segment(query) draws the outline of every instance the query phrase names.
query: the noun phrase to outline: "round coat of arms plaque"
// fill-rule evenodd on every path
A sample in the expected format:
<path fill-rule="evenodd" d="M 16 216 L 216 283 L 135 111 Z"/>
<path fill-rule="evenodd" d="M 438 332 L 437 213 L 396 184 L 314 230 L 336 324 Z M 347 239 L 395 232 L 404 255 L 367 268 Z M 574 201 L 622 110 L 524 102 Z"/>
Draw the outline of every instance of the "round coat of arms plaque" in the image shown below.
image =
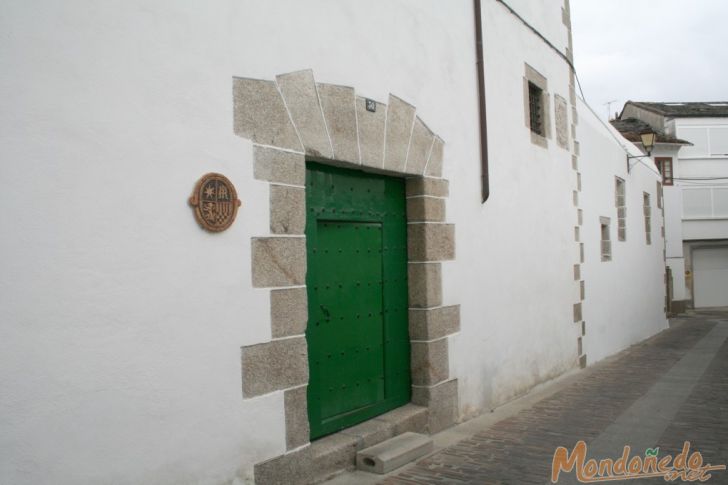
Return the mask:
<path fill-rule="evenodd" d="M 214 232 L 220 232 L 225 230 L 234 222 L 238 208 L 241 204 L 233 184 L 223 175 L 216 173 L 208 173 L 201 177 L 196 184 L 193 194 L 189 199 L 189 203 L 194 209 L 196 219 L 204 230 Z"/>

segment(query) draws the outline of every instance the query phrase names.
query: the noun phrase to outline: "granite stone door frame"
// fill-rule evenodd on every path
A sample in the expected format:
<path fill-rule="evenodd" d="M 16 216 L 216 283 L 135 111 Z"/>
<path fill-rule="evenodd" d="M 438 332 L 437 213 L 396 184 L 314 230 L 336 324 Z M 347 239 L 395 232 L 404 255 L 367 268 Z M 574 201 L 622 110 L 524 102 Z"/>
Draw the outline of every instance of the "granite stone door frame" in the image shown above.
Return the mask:
<path fill-rule="evenodd" d="M 307 160 L 406 178 L 407 207 L 409 328 L 411 348 L 412 403 L 427 408 L 429 432 L 435 432 L 453 424 L 457 417 L 457 379 L 451 379 L 448 362 L 449 336 L 460 330 L 459 306 L 442 306 L 441 262 L 455 258 L 454 225 L 446 223 L 445 206 L 449 193 L 448 181 L 442 178 L 444 142 L 417 116 L 415 107 L 391 94 L 387 104 L 357 96 L 353 87 L 316 83 L 311 69 L 276 76 L 275 81 L 233 77 L 234 134 L 254 142 L 254 178 L 269 185 L 270 213 L 270 233 L 252 238 L 252 283 L 255 288 L 270 288 L 270 309 L 271 341 L 242 347 L 242 386 L 244 399 L 283 390 L 285 412 L 286 454 L 300 452 L 309 446 L 309 428 L 307 410 L 308 361 L 305 334 L 307 319 L 305 221 L 305 165 Z"/>

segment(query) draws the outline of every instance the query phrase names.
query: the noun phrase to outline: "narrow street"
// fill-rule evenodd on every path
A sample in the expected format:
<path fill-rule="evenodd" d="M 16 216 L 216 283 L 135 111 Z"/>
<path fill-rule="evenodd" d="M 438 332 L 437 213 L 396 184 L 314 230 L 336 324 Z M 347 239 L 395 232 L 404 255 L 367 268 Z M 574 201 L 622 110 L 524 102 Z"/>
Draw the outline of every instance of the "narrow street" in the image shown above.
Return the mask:
<path fill-rule="evenodd" d="M 669 329 L 581 372 L 577 372 L 484 416 L 462 424 L 434 437 L 438 452 L 384 477 L 355 472 L 334 479 L 330 483 L 383 483 L 388 485 L 421 484 L 550 484 L 552 458 L 557 447 L 564 446 L 570 451 L 580 439 L 588 445 L 587 458 L 619 458 L 625 445 L 631 445 L 630 456 L 644 456 L 647 448 L 659 447 L 659 458 L 681 453 L 685 441 L 691 442 L 690 452 L 701 451 L 704 465 L 724 465 L 728 462 L 728 309 L 692 313 L 671 320 Z M 728 471 L 715 471 L 707 483 L 720 484 L 728 483 Z M 558 483 L 577 483 L 573 472 L 561 474 Z M 633 480 L 628 483 L 663 483 L 662 477 Z"/>

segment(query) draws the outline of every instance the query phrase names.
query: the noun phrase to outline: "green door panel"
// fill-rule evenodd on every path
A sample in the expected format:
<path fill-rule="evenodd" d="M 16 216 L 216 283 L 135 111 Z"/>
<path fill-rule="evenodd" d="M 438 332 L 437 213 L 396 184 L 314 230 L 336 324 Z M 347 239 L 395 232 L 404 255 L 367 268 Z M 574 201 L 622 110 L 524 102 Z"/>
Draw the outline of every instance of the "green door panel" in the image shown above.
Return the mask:
<path fill-rule="evenodd" d="M 322 385 L 321 418 L 325 420 L 384 399 L 384 339 L 381 315 L 382 311 L 382 294 L 380 284 L 382 280 L 381 250 L 382 246 L 381 224 L 334 221 L 317 221 L 318 239 L 317 248 L 313 249 L 312 263 L 320 272 L 319 283 L 314 285 L 322 318 L 316 320 L 308 336 L 318 344 L 314 348 L 319 358 L 315 363 Z"/>
<path fill-rule="evenodd" d="M 307 223 L 306 228 L 308 265 L 307 276 L 309 319 L 306 334 L 308 343 L 310 378 L 308 389 L 308 408 L 312 439 L 340 430 L 407 403 L 410 397 L 409 344 L 407 317 L 407 268 L 404 181 L 399 179 L 308 163 L 306 178 Z"/>

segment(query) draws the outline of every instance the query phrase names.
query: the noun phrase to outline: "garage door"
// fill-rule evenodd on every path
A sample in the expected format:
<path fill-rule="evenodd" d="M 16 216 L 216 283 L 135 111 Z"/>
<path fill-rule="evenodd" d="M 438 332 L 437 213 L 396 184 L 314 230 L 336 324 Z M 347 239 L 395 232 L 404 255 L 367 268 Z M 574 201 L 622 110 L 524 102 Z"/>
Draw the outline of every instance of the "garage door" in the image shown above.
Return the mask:
<path fill-rule="evenodd" d="M 723 247 L 719 248 L 694 249 L 693 256 L 694 286 L 694 304 L 696 308 L 723 306 L 728 306 L 728 247 Z"/>

